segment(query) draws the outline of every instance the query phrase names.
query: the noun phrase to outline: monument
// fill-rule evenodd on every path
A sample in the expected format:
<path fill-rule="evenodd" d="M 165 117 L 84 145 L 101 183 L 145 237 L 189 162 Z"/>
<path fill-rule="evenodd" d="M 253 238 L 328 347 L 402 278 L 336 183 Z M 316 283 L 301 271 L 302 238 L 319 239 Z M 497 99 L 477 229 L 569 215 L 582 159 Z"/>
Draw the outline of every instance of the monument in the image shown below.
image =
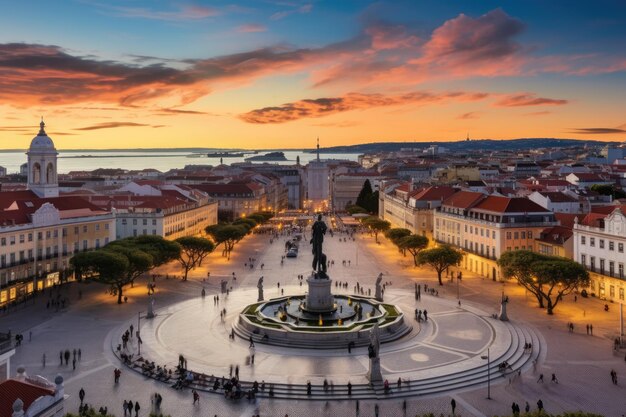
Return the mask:
<path fill-rule="evenodd" d="M 508 303 L 508 296 L 505 296 L 503 291 L 501 299 L 501 307 L 499 316 L 499 320 L 503 321 L 507 321 L 510 319 L 508 319 L 506 307 Z"/>
<path fill-rule="evenodd" d="M 380 382 L 383 380 L 381 371 L 379 351 L 380 351 L 380 340 L 379 329 L 378 324 L 375 324 L 370 332 L 370 343 L 368 347 L 369 367 L 367 377 L 371 383 Z"/>
<path fill-rule="evenodd" d="M 334 298 L 331 293 L 331 286 L 332 282 L 326 272 L 327 265 L 326 256 L 323 252 L 323 242 L 327 227 L 320 214 L 312 227 L 312 238 L 310 242 L 312 246 L 313 260 L 312 264 L 313 272 L 307 280 L 309 290 L 304 308 L 306 311 L 323 313 L 333 311 L 335 308 Z"/>
<path fill-rule="evenodd" d="M 383 275 L 381 272 L 377 278 L 375 285 L 375 299 L 378 301 L 382 302 L 383 300 L 382 290 L 382 286 L 381 284 Z"/>
<path fill-rule="evenodd" d="M 263 287 L 263 282 L 264 278 L 262 275 L 258 281 L 257 287 L 258 289 L 258 300 L 256 301 L 262 301 L 264 300 Z"/>

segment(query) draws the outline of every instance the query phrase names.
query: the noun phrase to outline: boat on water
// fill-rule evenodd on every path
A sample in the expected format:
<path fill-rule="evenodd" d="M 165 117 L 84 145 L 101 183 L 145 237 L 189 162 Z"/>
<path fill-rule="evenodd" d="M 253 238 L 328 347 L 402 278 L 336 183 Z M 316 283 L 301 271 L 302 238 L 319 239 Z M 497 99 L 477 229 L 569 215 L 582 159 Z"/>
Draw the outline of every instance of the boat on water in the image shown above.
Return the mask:
<path fill-rule="evenodd" d="M 262 155 L 258 155 L 246 158 L 245 159 L 246 162 L 259 161 L 287 161 L 287 159 L 284 154 L 284 152 L 269 152 L 269 153 Z"/>
<path fill-rule="evenodd" d="M 243 157 L 245 154 L 242 152 L 209 152 L 208 154 L 207 152 L 207 157 L 214 158 L 234 158 Z"/>

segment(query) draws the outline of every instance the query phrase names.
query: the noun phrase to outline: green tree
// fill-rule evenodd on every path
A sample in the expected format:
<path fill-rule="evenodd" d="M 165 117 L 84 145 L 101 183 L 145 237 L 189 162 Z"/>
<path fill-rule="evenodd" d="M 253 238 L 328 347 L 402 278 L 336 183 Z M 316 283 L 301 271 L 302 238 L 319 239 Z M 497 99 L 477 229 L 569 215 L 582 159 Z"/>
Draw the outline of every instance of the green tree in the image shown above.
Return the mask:
<path fill-rule="evenodd" d="M 365 179 L 363 186 L 358 196 L 356 201 L 356 205 L 362 207 L 367 210 L 368 204 L 369 201 L 373 192 L 369 179 Z"/>
<path fill-rule="evenodd" d="M 411 235 L 411 231 L 409 229 L 403 228 L 391 228 L 384 233 L 384 236 L 397 246 L 399 247 L 399 243 L 402 238 L 406 237 Z"/>
<path fill-rule="evenodd" d="M 448 245 L 443 245 L 438 247 L 421 251 L 416 255 L 417 265 L 428 265 L 436 271 L 438 276 L 439 285 L 443 285 L 442 278 L 442 272 L 451 266 L 457 265 L 461 262 L 463 257 L 462 253 Z"/>
<path fill-rule="evenodd" d="M 111 242 L 113 243 L 104 247 L 103 250 L 109 250 L 121 254 L 127 258 L 129 262 L 129 265 L 126 271 L 127 277 L 132 286 L 135 280 L 145 273 L 151 270 L 154 266 L 154 261 L 152 255 L 149 254 L 131 244 L 112 244 L 116 242 Z"/>
<path fill-rule="evenodd" d="M 371 216 L 364 219 L 362 223 L 371 230 L 374 234 L 376 243 L 378 243 L 378 234 L 382 232 L 383 233 L 391 228 L 391 223 L 385 220 L 383 220 L 375 216 Z"/>
<path fill-rule="evenodd" d="M 399 244 L 398 244 L 400 248 L 409 252 L 413 257 L 415 266 L 418 266 L 418 262 L 417 258 L 418 254 L 428 246 L 429 241 L 427 237 L 420 235 L 413 234 L 400 239 Z"/>
<path fill-rule="evenodd" d="M 544 257 L 536 252 L 521 250 L 516 251 L 507 251 L 502 254 L 497 262 L 501 270 L 502 275 L 506 278 L 513 278 L 528 291 L 535 296 L 538 302 L 539 308 L 544 308 L 543 283 L 535 278 L 533 265 L 537 262 L 541 261 Z"/>
<path fill-rule="evenodd" d="M 122 294 L 124 286 L 130 284 L 131 280 L 127 273 L 129 266 L 129 259 L 124 255 L 117 252 L 100 249 L 95 251 L 76 253 L 70 260 L 70 264 L 80 278 L 87 277 L 95 281 L 117 288 L 118 304 L 122 304 Z"/>
<path fill-rule="evenodd" d="M 249 230 L 253 229 L 259 223 L 256 219 L 256 218 L 247 217 L 245 218 L 240 218 L 236 220 L 231 224 L 236 225 L 242 225 L 248 229 Z"/>
<path fill-rule="evenodd" d="M 248 229 L 242 225 L 220 224 L 208 226 L 205 230 L 211 236 L 217 246 L 223 243 L 224 247 L 222 252 L 222 256 L 229 257 L 236 243 L 248 234 Z"/>
<path fill-rule="evenodd" d="M 149 254 L 153 257 L 153 263 L 155 267 L 165 264 L 176 259 L 180 256 L 181 247 L 176 242 L 165 239 L 163 237 L 155 235 L 144 235 L 120 240 L 132 242 L 135 247 Z"/>
<path fill-rule="evenodd" d="M 258 224 L 262 224 L 266 222 L 266 220 L 265 216 L 259 213 L 252 213 L 245 218 L 255 221 L 255 226 Z"/>
<path fill-rule="evenodd" d="M 603 195 L 610 195 L 615 199 L 626 198 L 626 193 L 623 189 L 619 189 L 612 185 L 608 185 L 594 184 L 591 188 L 591 190 L 599 193 Z"/>
<path fill-rule="evenodd" d="M 181 247 L 181 252 L 179 257 L 179 261 L 184 271 L 183 280 L 187 280 L 188 274 L 189 271 L 197 266 L 200 266 L 203 259 L 214 250 L 215 246 L 213 242 L 206 238 L 191 236 L 177 238 L 176 241 Z"/>
<path fill-rule="evenodd" d="M 589 274 L 583 266 L 572 260 L 566 258 L 552 257 L 546 257 L 546 259 L 533 263 L 532 268 L 534 275 L 541 284 L 541 295 L 545 300 L 547 304 L 547 314 L 552 315 L 555 308 L 564 295 L 568 294 L 578 287 L 585 287 L 589 285 Z"/>
<path fill-rule="evenodd" d="M 366 209 L 371 213 L 377 215 L 379 211 L 379 191 L 376 191 L 372 193 L 368 199 Z"/>
<path fill-rule="evenodd" d="M 347 207 L 346 205 L 346 210 L 349 214 L 353 215 L 354 214 L 363 214 L 367 213 L 367 210 L 364 208 L 360 206 L 356 205 L 348 205 Z"/>

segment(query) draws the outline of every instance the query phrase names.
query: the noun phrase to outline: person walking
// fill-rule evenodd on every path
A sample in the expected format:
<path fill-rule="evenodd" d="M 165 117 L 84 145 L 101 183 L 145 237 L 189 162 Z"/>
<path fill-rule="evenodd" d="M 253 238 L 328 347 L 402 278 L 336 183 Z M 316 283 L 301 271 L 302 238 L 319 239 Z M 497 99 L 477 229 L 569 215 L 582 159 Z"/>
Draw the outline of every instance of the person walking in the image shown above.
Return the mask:
<path fill-rule="evenodd" d="M 543 403 L 541 399 L 540 398 L 537 402 L 537 406 L 539 411 L 541 412 L 544 408 L 544 407 Z"/>
<path fill-rule="evenodd" d="M 80 404 L 82 407 L 84 400 L 85 396 L 85 392 L 83 388 L 81 387 L 80 391 L 79 389 L 79 394 Z"/>
<path fill-rule="evenodd" d="M 555 373 L 552 373 L 551 382 L 558 384 L 558 380 Z"/>
<path fill-rule="evenodd" d="M 197 391 L 194 389 L 193 391 L 192 389 L 193 400 L 193 404 L 194 406 L 197 402 L 199 405 L 199 401 L 200 397 Z"/>
<path fill-rule="evenodd" d="M 72 362 L 73 366 L 73 370 L 77 369 L 76 368 L 76 358 L 73 358 Z"/>
<path fill-rule="evenodd" d="M 375 404 L 374 411 L 375 417 L 379 417 L 379 405 L 377 404 Z"/>
<path fill-rule="evenodd" d="M 454 398 L 452 398 L 450 403 L 451 405 L 452 412 L 452 416 L 454 417 L 455 413 L 456 406 L 456 402 Z"/>
<path fill-rule="evenodd" d="M 539 379 L 538 377 L 537 383 L 541 382 L 542 384 L 544 381 L 544 375 L 542 374 L 540 374 Z"/>
<path fill-rule="evenodd" d="M 129 414 L 129 417 L 132 417 L 133 407 L 134 409 L 134 404 L 131 399 L 127 403 L 128 410 Z"/>
<path fill-rule="evenodd" d="M 125 401 L 124 399 L 123 404 L 124 417 L 126 417 L 128 412 L 128 403 L 126 399 Z"/>
<path fill-rule="evenodd" d="M 135 412 L 135 417 L 138 417 L 140 409 L 141 408 L 139 402 L 137 402 L 139 401 L 135 402 L 135 408 L 134 406 Z"/>
<path fill-rule="evenodd" d="M 44 353 L 42 357 L 42 367 L 45 368 L 46 366 L 46 354 Z"/>
<path fill-rule="evenodd" d="M 530 412 L 530 403 L 529 405 L 528 401 L 526 401 L 525 408 L 525 412 L 528 413 Z"/>

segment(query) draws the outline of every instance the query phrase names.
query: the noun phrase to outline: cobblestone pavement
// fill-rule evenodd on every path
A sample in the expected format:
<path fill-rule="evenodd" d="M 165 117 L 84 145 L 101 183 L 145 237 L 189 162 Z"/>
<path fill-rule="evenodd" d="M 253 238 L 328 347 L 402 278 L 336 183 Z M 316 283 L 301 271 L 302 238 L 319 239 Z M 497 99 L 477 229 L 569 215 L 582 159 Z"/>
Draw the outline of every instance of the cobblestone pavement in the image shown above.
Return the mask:
<path fill-rule="evenodd" d="M 164 384 L 144 377 L 121 366 L 112 354 L 111 343 L 121 327 L 137 321 L 138 313 L 147 309 L 146 281 L 141 281 L 128 291 L 129 302 L 119 306 L 100 284 L 73 283 L 60 290 L 71 299 L 69 307 L 59 311 L 46 308 L 47 293 L 0 315 L 0 330 L 24 333 L 24 341 L 12 359 L 12 372 L 20 365 L 25 365 L 28 374 L 40 374 L 52 380 L 58 372 L 65 377 L 66 411 L 76 411 L 79 403 L 77 393 L 82 386 L 85 390 L 87 402 L 96 406 L 107 405 L 110 411 L 122 416 L 121 405 L 124 399 L 138 400 L 142 406 L 141 415 L 146 416 L 150 410 L 150 396 L 157 391 L 163 396 L 162 412 L 175 416 L 251 416 L 258 413 L 262 416 L 356 416 L 356 401 L 314 401 L 260 400 L 256 403 L 232 402 L 215 394 L 201 393 L 200 405 L 193 405 L 189 390 L 177 391 Z M 609 313 L 603 311 L 604 303 L 599 300 L 567 297 L 552 316 L 537 308 L 521 287 L 513 283 L 492 282 L 464 271 L 464 280 L 458 287 L 456 282 L 436 287 L 442 300 L 455 300 L 459 291 L 462 304 L 488 312 L 497 310 L 502 292 L 509 296 L 509 317 L 534 327 L 543 335 L 547 349 L 534 370 L 530 368 L 517 379 L 498 378 L 491 383 L 491 400 L 486 400 L 487 388 L 482 386 L 434 397 L 407 399 L 405 414 L 401 400 L 360 401 L 360 416 L 374 416 L 374 404 L 379 404 L 380 416 L 408 416 L 426 412 L 451 415 L 450 401 L 453 396 L 457 404 L 456 416 L 487 416 L 510 413 L 512 401 L 524 405 L 527 400 L 534 410 L 540 397 L 550 413 L 582 409 L 618 417 L 626 412 L 626 354 L 612 351 L 612 338 L 618 333 L 618 306 L 612 304 Z M 303 247 L 298 258 L 280 263 L 285 237 L 270 245 L 266 235 L 254 235 L 240 242 L 230 260 L 222 258 L 219 250 L 204 261 L 203 266 L 192 272 L 188 281 L 157 278 L 156 310 L 198 297 L 203 287 L 207 289 L 207 300 L 217 293 L 220 279 L 229 279 L 235 297 L 242 288 L 255 288 L 259 276 L 264 275 L 266 299 L 279 295 L 278 283 L 296 291 L 298 274 L 308 274 L 311 257 Z M 328 271 L 333 280 L 349 282 L 350 288 L 358 282 L 366 287 L 373 287 L 378 272 L 382 272 L 394 291 L 412 292 L 414 282 L 436 286 L 436 277 L 431 270 L 413 267 L 410 258 L 403 258 L 391 244 L 379 236 L 380 245 L 367 235 L 358 236 L 356 242 L 342 242 L 343 234 L 325 238 L 325 251 L 336 264 Z M 70 365 L 59 365 L 59 351 L 80 348 L 82 354 L 75 371 Z M 169 264 L 157 272 L 181 275 L 177 264 Z M 113 384 L 113 369 L 122 368 L 120 384 Z M 611 369 L 617 370 L 619 385 L 612 385 L 609 374 Z M 594 336 L 587 335 L 584 326 L 590 322 L 594 327 Z M 571 335 L 566 328 L 567 321 L 575 323 L 575 332 Z M 256 259 L 253 270 L 243 265 L 251 257 Z M 551 373 L 558 375 L 559 384 L 549 383 Z M 205 349 L 210 352 L 216 348 L 208 338 Z M 546 383 L 536 383 L 539 373 L 545 374 Z M 285 378 L 289 378 L 290 368 L 282 370 Z M 350 261 L 350 266 L 342 266 L 342 260 Z M 46 367 L 41 366 L 44 353 L 46 357 Z M 206 282 L 209 269 L 212 275 Z"/>

